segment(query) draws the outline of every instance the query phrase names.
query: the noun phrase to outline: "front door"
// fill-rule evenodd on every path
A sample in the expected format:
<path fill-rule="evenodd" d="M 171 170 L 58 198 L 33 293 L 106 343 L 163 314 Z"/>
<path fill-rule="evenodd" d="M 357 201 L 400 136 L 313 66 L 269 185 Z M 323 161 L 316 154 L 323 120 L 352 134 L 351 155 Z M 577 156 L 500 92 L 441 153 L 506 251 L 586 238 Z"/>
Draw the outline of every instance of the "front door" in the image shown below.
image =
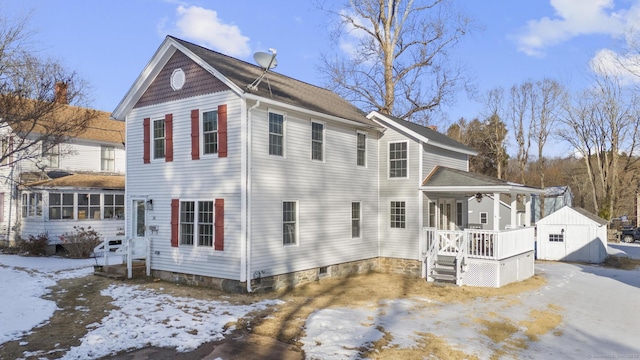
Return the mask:
<path fill-rule="evenodd" d="M 145 238 L 146 234 L 146 225 L 145 204 L 145 200 L 133 200 L 132 213 L 133 213 L 132 220 L 132 230 L 133 234 L 132 239 L 141 238 Z"/>
<path fill-rule="evenodd" d="M 456 215 L 455 211 L 456 207 L 456 203 L 454 199 L 440 199 L 439 204 L 440 215 L 439 224 L 439 230 L 456 230 Z"/>

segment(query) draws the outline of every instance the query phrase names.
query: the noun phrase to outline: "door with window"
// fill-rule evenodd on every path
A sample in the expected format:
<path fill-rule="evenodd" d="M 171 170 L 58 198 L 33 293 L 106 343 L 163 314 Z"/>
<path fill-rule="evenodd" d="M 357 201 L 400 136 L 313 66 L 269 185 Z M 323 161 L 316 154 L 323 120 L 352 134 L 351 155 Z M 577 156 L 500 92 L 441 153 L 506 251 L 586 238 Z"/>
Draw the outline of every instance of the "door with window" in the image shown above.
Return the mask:
<path fill-rule="evenodd" d="M 134 199 L 132 202 L 132 214 L 131 218 L 132 224 L 132 233 L 130 245 L 132 253 L 132 258 L 142 258 L 146 256 L 146 238 L 147 234 L 146 215 L 146 199 Z"/>
<path fill-rule="evenodd" d="M 440 217 L 438 226 L 440 230 L 456 230 L 456 218 L 457 214 L 456 201 L 453 199 L 440 199 L 439 204 L 439 213 Z"/>

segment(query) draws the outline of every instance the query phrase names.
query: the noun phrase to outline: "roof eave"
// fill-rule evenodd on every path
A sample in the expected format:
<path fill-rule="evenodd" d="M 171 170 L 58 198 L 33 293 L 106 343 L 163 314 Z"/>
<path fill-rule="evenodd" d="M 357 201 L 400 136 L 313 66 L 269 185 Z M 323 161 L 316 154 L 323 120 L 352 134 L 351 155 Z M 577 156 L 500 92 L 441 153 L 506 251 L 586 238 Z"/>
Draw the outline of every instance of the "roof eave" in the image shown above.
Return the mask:
<path fill-rule="evenodd" d="M 462 186 L 420 186 L 419 190 L 427 192 L 440 192 L 444 193 L 448 192 L 471 193 L 517 193 L 540 194 L 545 192 L 541 189 L 523 186 L 503 185 L 491 185 L 471 186 L 466 185 Z"/>

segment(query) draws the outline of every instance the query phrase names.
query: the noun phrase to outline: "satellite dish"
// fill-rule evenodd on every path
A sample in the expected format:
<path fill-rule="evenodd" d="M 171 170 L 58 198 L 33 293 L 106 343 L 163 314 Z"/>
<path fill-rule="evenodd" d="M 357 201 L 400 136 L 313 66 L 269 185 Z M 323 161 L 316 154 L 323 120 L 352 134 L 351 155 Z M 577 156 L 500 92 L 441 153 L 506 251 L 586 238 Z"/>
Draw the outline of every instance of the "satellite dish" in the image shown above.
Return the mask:
<path fill-rule="evenodd" d="M 264 69 L 268 69 L 267 70 L 275 68 L 277 66 L 276 53 L 275 49 L 268 49 L 273 53 L 271 54 L 264 52 L 256 52 L 254 55 L 254 61 Z"/>
<path fill-rule="evenodd" d="M 277 55 L 276 49 L 271 48 L 267 50 L 271 53 L 261 52 L 256 52 L 254 55 L 254 60 L 263 70 L 262 74 L 252 83 L 246 86 L 250 90 L 256 91 L 257 87 L 265 76 L 268 70 L 275 68 L 277 66 L 276 53 Z"/>

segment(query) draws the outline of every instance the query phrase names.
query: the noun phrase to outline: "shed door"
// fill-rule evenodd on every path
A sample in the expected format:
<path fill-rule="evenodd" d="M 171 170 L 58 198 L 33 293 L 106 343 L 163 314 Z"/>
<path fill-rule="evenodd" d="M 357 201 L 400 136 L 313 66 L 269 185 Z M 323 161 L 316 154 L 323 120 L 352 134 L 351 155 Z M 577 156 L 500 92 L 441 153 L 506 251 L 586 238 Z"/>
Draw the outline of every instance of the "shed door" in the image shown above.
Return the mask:
<path fill-rule="evenodd" d="M 566 254 L 564 260 L 568 261 L 583 262 L 591 262 L 590 249 L 591 245 L 590 242 L 594 237 L 591 230 L 593 228 L 589 226 L 572 226 L 567 228 L 565 232 L 566 250 Z"/>

